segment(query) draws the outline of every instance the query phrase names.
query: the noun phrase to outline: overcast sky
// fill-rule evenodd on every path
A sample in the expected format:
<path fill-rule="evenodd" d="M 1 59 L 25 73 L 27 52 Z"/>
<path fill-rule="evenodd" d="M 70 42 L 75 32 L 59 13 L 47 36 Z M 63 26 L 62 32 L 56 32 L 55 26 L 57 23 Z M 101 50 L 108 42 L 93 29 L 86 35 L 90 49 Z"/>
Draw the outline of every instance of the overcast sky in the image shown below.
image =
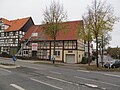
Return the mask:
<path fill-rule="evenodd" d="M 43 19 L 43 10 L 47 7 L 45 6 L 49 6 L 52 0 L 0 0 L 0 19 L 1 17 L 3 18 L 7 18 L 5 19 L 11 20 L 21 18 L 27 17 L 31 16 L 32 17 L 34 22 L 36 23 L 34 24 L 41 24 L 41 23 Z M 85 13 L 87 9 L 87 5 L 91 5 L 91 2 L 94 0 L 56 0 L 54 1 L 59 1 L 64 6 L 64 10 L 67 11 L 68 16 L 68 20 L 71 21 L 83 19 L 80 17 Z M 111 33 L 112 39 L 111 44 L 110 42 L 110 46 L 114 47 L 119 46 L 120 48 L 120 22 L 116 22 L 116 24 L 115 24 L 113 32 Z M 106 1 L 107 1 L 107 3 L 112 5 L 114 9 L 115 12 L 114 12 L 116 16 L 120 16 L 120 0 L 104 0 Z M 102 0 L 100 0 L 102 1 L 104 1 Z"/>

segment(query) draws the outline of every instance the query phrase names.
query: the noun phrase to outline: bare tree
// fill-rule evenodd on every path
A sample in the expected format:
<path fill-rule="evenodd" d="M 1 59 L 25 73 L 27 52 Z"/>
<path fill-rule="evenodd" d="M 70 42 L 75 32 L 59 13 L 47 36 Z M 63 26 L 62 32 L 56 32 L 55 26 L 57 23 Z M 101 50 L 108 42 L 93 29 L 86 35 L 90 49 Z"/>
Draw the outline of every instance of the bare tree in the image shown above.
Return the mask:
<path fill-rule="evenodd" d="M 102 2 L 95 0 L 94 0 L 93 4 L 90 6 L 88 6 L 88 14 L 87 19 L 89 16 L 90 24 L 90 28 L 93 35 L 93 39 L 94 37 L 96 41 L 96 63 L 97 67 L 99 67 L 98 58 L 98 39 L 103 31 L 105 30 L 110 31 L 113 29 L 113 26 L 116 20 L 116 18 L 113 13 L 113 8 L 109 5 L 106 4 L 106 2 Z"/>
<path fill-rule="evenodd" d="M 102 68 L 103 66 L 104 60 L 103 62 L 104 55 L 104 51 L 106 46 L 109 45 L 109 41 L 111 40 L 111 37 L 109 33 L 107 32 L 109 31 L 106 31 L 102 32 L 102 33 L 100 37 L 99 44 L 100 51 L 101 59 Z"/>
<path fill-rule="evenodd" d="M 87 54 L 88 60 L 88 64 L 90 67 L 90 43 L 92 40 L 92 34 L 90 30 L 91 30 L 90 27 L 91 29 L 90 22 L 90 18 L 85 15 L 81 18 L 83 18 L 84 27 L 80 27 L 79 30 L 79 32 L 78 33 L 80 38 L 84 40 L 84 44 L 86 45 L 87 43 L 87 48 L 88 50 Z M 86 49 L 86 48 L 85 47 L 85 49 Z"/>
<path fill-rule="evenodd" d="M 64 12 L 63 5 L 61 5 L 58 1 L 57 3 L 54 1 L 50 3 L 52 4 L 48 7 L 46 7 L 46 9 L 43 14 L 44 18 L 44 21 L 43 19 L 45 33 L 49 35 L 50 37 L 54 39 L 54 49 L 53 53 L 55 56 L 55 44 L 57 33 L 64 28 L 61 23 L 67 20 L 67 14 L 68 13 Z"/>

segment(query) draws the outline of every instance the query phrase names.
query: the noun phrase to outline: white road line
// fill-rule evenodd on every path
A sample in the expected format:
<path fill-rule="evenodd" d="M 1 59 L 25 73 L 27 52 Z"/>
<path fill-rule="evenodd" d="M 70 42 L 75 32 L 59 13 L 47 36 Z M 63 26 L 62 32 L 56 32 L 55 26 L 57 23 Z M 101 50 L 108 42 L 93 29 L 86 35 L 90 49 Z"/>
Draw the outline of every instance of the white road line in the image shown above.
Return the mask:
<path fill-rule="evenodd" d="M 55 74 L 61 74 L 61 73 L 53 71 L 48 71 Z"/>
<path fill-rule="evenodd" d="M 96 73 L 104 75 L 116 77 L 120 78 L 120 75 L 110 74 L 103 72 L 93 72 L 91 73 Z"/>
<path fill-rule="evenodd" d="M 97 85 L 85 83 L 85 85 L 93 88 L 97 88 L 98 86 Z"/>
<path fill-rule="evenodd" d="M 120 76 L 119 75 L 109 74 L 104 74 L 104 75 L 116 77 L 120 78 Z"/>
<path fill-rule="evenodd" d="M 73 77 L 78 78 L 86 80 L 92 81 L 105 84 L 111 85 L 116 87 L 120 87 L 120 85 L 118 85 L 111 83 L 100 81 L 95 80 L 86 78 L 75 76 Z"/>
<path fill-rule="evenodd" d="M 27 67 L 30 68 L 40 70 L 39 68 L 31 67 Z"/>
<path fill-rule="evenodd" d="M 95 81 L 96 80 L 85 78 L 77 76 L 73 76 L 76 78 L 87 80 L 91 81 Z"/>
<path fill-rule="evenodd" d="M 19 90 L 25 90 L 25 89 L 15 84 L 11 84 L 9 85 Z"/>
<path fill-rule="evenodd" d="M 91 73 L 96 73 L 108 76 L 111 76 L 120 78 L 120 75 L 111 74 L 99 72 L 93 72 Z"/>
<path fill-rule="evenodd" d="M 106 73 L 102 72 L 91 71 L 91 73 L 100 74 L 104 74 Z"/>
<path fill-rule="evenodd" d="M 71 82 L 61 79 L 56 78 L 49 76 L 45 76 L 48 78 L 53 79 L 59 81 L 70 84 L 73 84 L 78 86 L 78 84 L 76 83 Z"/>
<path fill-rule="evenodd" d="M 82 70 L 78 70 L 76 71 L 85 72 L 89 72 L 91 71 Z"/>
<path fill-rule="evenodd" d="M 0 68 L 2 70 L 10 73 L 12 72 L 6 69 Z"/>
<path fill-rule="evenodd" d="M 31 80 L 44 84 L 52 87 L 60 90 L 62 90 L 64 89 L 50 84 L 49 84 L 36 79 L 30 78 Z"/>

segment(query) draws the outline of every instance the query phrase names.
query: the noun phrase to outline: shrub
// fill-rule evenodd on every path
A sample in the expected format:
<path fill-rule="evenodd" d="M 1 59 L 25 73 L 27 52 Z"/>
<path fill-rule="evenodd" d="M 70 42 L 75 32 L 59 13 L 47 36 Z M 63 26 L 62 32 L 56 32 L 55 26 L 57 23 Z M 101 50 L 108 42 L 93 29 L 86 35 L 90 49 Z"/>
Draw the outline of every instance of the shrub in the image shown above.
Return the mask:
<path fill-rule="evenodd" d="M 82 59 L 81 63 L 83 64 L 87 64 L 88 62 L 88 58 L 86 57 L 82 57 Z"/>
<path fill-rule="evenodd" d="M 1 56 L 4 57 L 12 58 L 11 57 L 11 55 L 7 52 L 2 52 Z"/>
<path fill-rule="evenodd" d="M 84 64 L 88 64 L 88 57 L 83 57 L 81 63 Z M 95 60 L 95 58 L 93 58 L 91 55 L 89 59 L 90 60 L 90 64 L 91 63 L 93 59 Z"/>

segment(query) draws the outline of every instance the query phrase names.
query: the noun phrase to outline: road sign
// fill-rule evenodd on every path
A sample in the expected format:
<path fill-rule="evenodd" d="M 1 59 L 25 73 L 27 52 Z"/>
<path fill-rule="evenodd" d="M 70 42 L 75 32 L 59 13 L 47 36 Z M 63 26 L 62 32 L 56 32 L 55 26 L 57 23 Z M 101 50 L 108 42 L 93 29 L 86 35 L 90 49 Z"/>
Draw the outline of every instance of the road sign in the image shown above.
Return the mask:
<path fill-rule="evenodd" d="M 14 55 L 12 58 L 14 62 L 17 60 L 17 59 Z"/>

